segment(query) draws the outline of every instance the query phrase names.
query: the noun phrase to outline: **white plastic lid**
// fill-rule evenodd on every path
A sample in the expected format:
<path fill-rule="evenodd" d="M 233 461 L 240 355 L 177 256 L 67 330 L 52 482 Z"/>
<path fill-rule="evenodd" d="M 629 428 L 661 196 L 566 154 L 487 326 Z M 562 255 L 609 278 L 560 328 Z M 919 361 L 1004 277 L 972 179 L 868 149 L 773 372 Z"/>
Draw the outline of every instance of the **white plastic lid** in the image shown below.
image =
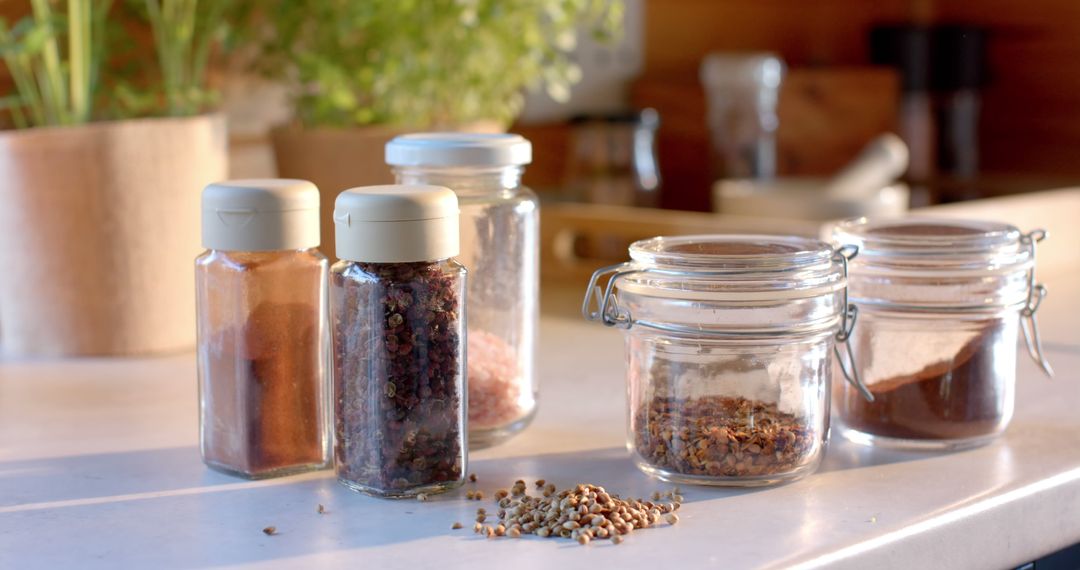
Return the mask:
<path fill-rule="evenodd" d="M 431 261 L 453 257 L 459 254 L 458 213 L 458 201 L 453 191 L 441 186 L 417 185 L 384 185 L 353 188 L 340 193 L 335 202 L 334 218 L 337 256 L 342 259 L 361 262 L 384 263 Z"/>
<path fill-rule="evenodd" d="M 399 136 L 387 143 L 385 151 L 386 164 L 393 166 L 447 167 L 491 167 L 524 165 L 532 162 L 532 146 L 528 140 L 516 134 L 450 133 L 420 133 Z"/>
<path fill-rule="evenodd" d="M 305 180 L 285 179 L 247 179 L 223 181 L 208 185 L 202 192 L 202 246 L 208 249 L 232 251 L 270 251 L 314 248 L 320 246 L 319 192 L 315 185 Z"/>

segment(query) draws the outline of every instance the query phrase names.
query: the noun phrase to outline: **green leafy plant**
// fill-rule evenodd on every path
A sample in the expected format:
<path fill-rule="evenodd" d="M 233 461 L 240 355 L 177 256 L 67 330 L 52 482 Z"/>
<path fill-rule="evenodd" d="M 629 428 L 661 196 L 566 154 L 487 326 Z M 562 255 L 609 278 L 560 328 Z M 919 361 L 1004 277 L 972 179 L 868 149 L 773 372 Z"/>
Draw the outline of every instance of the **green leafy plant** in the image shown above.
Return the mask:
<path fill-rule="evenodd" d="M 581 70 L 570 58 L 581 25 L 602 38 L 616 34 L 622 18 L 622 0 L 271 0 L 261 5 L 272 32 L 261 42 L 260 67 L 270 75 L 291 83 L 297 118 L 305 126 L 350 126 L 376 123 L 418 127 L 452 126 L 478 120 L 510 121 L 521 111 L 524 89 L 544 88 L 556 101 L 568 98 L 570 85 L 580 80 Z"/>
<path fill-rule="evenodd" d="M 214 91 L 208 86 L 206 70 L 213 46 L 222 42 L 229 29 L 230 16 L 247 8 L 248 3 L 238 0 L 128 0 L 129 11 L 113 9 L 113 0 L 32 0 L 32 13 L 12 27 L 0 20 L 0 53 L 15 82 L 15 93 L 0 100 L 0 107 L 8 111 L 15 127 L 74 125 L 105 118 L 126 118 L 149 115 L 186 116 L 200 113 L 216 100 Z M 126 34 L 125 21 L 129 17 L 149 23 L 155 56 L 152 60 L 136 59 L 134 66 L 109 65 L 109 48 L 122 41 L 135 42 L 131 37 L 116 37 Z"/>
<path fill-rule="evenodd" d="M 133 0 L 144 5 L 146 18 L 150 23 L 162 79 L 161 88 L 164 97 L 166 114 L 172 116 L 185 116 L 199 113 L 210 104 L 216 103 L 216 92 L 207 88 L 206 72 L 212 46 L 218 41 L 224 41 L 229 29 L 230 13 L 248 6 L 235 0 Z"/>
<path fill-rule="evenodd" d="M 32 0 L 32 14 L 12 28 L 0 19 L 0 52 L 15 83 L 17 95 L 4 98 L 3 106 L 9 110 L 16 126 L 22 128 L 34 125 L 67 125 L 84 123 L 90 119 L 93 95 L 96 91 L 101 63 L 101 49 L 105 18 L 113 0 L 68 0 L 66 12 L 57 12 L 48 0 Z"/>

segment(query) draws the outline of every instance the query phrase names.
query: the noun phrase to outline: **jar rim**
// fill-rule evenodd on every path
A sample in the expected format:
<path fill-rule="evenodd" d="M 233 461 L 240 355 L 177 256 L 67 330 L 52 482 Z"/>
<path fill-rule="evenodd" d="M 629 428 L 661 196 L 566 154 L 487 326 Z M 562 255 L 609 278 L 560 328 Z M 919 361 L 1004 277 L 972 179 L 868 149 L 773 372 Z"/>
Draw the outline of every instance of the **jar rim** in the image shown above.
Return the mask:
<path fill-rule="evenodd" d="M 858 218 L 842 221 L 835 226 L 834 235 L 849 236 L 866 244 L 860 248 L 863 255 L 870 255 L 876 251 L 893 249 L 914 252 L 922 251 L 928 254 L 945 254 L 957 252 L 988 251 L 1004 246 L 1017 245 L 1020 241 L 1021 233 L 1019 229 L 1009 224 L 993 221 L 925 216 L 908 216 L 895 218 Z"/>
<path fill-rule="evenodd" d="M 895 218 L 857 218 L 837 223 L 832 230 L 833 239 L 840 244 L 856 245 L 859 249 L 859 257 L 853 262 L 864 271 L 873 267 L 914 274 L 944 274 L 973 275 L 1026 270 L 1032 262 L 1030 247 L 1024 243 L 1024 234 L 1017 228 L 1009 224 L 995 221 L 927 216 L 906 216 Z"/>
<path fill-rule="evenodd" d="M 830 262 L 834 254 L 833 248 L 824 242 L 815 239 L 792 236 L 741 234 L 728 235 L 718 234 L 699 234 L 684 236 L 662 236 L 636 241 L 629 246 L 631 260 L 660 269 L 684 270 L 689 272 L 700 271 L 724 273 L 765 272 L 772 270 L 802 269 L 818 264 Z"/>

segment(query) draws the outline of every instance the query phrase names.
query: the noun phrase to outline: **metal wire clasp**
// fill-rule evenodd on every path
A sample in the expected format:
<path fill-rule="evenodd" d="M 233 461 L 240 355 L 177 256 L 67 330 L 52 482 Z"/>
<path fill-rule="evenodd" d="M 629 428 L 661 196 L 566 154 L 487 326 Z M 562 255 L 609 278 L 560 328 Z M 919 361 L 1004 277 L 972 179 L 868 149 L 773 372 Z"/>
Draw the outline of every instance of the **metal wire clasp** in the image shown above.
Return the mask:
<path fill-rule="evenodd" d="M 588 285 L 582 307 L 582 313 L 585 319 L 591 321 L 601 321 L 603 325 L 627 329 L 631 327 L 633 322 L 628 310 L 621 308 L 614 293 L 615 285 L 618 278 L 629 273 L 637 273 L 637 269 L 631 269 L 632 263 L 626 262 L 601 268 L 595 271 L 592 275 Z M 599 283 L 600 279 L 609 274 L 611 275 L 602 291 Z M 592 310 L 595 301 L 596 310 Z"/>
<path fill-rule="evenodd" d="M 834 250 L 833 260 L 841 264 L 845 285 L 843 290 L 842 303 L 843 311 L 839 330 L 835 336 L 834 352 L 842 374 L 847 382 L 856 388 L 867 401 L 874 402 L 874 397 L 861 379 L 850 341 L 858 316 L 858 307 L 849 302 L 848 264 L 858 253 L 858 246 L 848 244 Z M 846 349 L 848 365 L 844 364 L 845 358 L 840 354 L 839 343 L 843 343 Z"/>
<path fill-rule="evenodd" d="M 1053 378 L 1054 372 L 1045 355 L 1043 350 L 1037 322 L 1036 313 L 1048 291 L 1044 284 L 1036 283 L 1036 244 L 1048 237 L 1048 231 L 1041 229 L 1037 229 L 1021 236 L 1021 243 L 1029 247 L 1031 262 L 1031 267 L 1028 272 L 1028 296 L 1024 306 L 1021 310 L 1021 323 L 1029 355 L 1041 368 L 1048 377 Z"/>

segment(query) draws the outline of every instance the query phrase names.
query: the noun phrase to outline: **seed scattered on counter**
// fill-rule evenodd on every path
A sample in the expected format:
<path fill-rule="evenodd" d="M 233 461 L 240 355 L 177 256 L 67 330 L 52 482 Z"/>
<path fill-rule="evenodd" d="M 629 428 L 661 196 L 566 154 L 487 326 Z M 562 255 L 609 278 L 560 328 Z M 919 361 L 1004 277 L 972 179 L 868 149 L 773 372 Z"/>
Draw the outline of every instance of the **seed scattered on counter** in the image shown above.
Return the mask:
<path fill-rule="evenodd" d="M 462 523 L 458 522 L 454 522 L 451 526 L 452 531 L 453 530 L 457 530 L 463 528 L 463 527 Z"/>
<path fill-rule="evenodd" d="M 468 478 L 470 482 L 475 483 L 478 481 L 478 477 L 477 477 L 476 473 L 470 473 Z"/>
<path fill-rule="evenodd" d="M 486 509 L 482 507 L 481 507 L 477 509 L 477 515 L 486 515 L 487 513 Z"/>
<path fill-rule="evenodd" d="M 470 490 L 465 493 L 466 500 L 474 500 L 475 496 L 475 492 L 471 490 Z"/>
<path fill-rule="evenodd" d="M 559 537 L 574 540 L 584 545 L 593 540 L 613 539 L 617 543 L 634 530 L 652 527 L 665 520 L 672 525 L 679 520 L 674 511 L 680 507 L 679 503 L 646 501 L 639 499 L 621 499 L 617 494 L 610 494 L 602 487 L 584 483 L 558 493 L 551 483 L 542 484 L 544 497 L 530 497 L 524 489 L 510 497 L 504 489 L 495 494 L 501 507 L 498 513 L 499 524 L 495 527 L 483 526 L 483 532 L 490 538 L 505 536 L 516 538 L 530 533 L 540 537 Z M 479 508 L 476 529 L 480 529 L 480 522 L 486 519 L 486 512 Z M 515 488 L 524 486 L 515 483 Z"/>
<path fill-rule="evenodd" d="M 671 498 L 672 498 L 672 500 L 678 503 L 680 503 L 684 502 L 684 497 L 681 495 L 677 494 L 673 494 Z"/>
<path fill-rule="evenodd" d="M 483 526 L 480 522 L 476 522 L 474 526 L 474 533 L 481 534 L 484 530 Z"/>
<path fill-rule="evenodd" d="M 613 544 L 617 545 L 622 543 L 624 539 L 622 535 L 616 535 L 611 538 Z"/>
<path fill-rule="evenodd" d="M 653 501 L 659 501 L 662 497 L 661 493 L 659 491 L 655 491 L 652 495 L 651 497 Z"/>
<path fill-rule="evenodd" d="M 421 501 L 419 502 L 424 502 L 428 501 L 428 497 L 425 493 L 420 493 L 416 495 L 416 500 Z"/>
<path fill-rule="evenodd" d="M 478 514 L 475 520 L 476 520 L 477 523 L 482 523 L 486 521 L 486 515 L 484 514 Z"/>
<path fill-rule="evenodd" d="M 509 496 L 509 492 L 505 489 L 500 489 L 498 490 L 497 490 L 494 497 L 496 501 L 500 500 L 508 496 Z"/>
<path fill-rule="evenodd" d="M 326 514 L 326 510 L 323 504 L 318 504 L 317 509 L 317 513 L 321 515 L 322 514 Z"/>
<path fill-rule="evenodd" d="M 267 526 L 269 527 L 265 527 L 262 531 L 265 535 L 270 536 L 275 535 L 277 531 L 276 527 L 274 526 Z"/>
<path fill-rule="evenodd" d="M 545 479 L 538 479 L 535 483 L 536 488 L 538 489 L 542 489 L 545 485 L 546 482 Z"/>
<path fill-rule="evenodd" d="M 478 501 L 483 500 L 485 494 L 481 491 L 476 491 L 474 498 Z"/>

